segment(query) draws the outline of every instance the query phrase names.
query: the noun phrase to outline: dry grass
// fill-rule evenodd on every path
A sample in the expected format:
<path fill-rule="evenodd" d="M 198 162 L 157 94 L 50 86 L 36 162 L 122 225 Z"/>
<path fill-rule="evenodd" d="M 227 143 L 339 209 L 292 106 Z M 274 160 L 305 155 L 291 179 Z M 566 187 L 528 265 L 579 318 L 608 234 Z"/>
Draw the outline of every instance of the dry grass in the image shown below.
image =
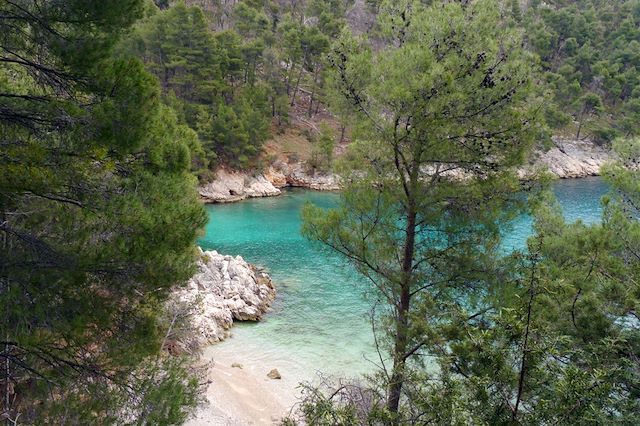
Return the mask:
<path fill-rule="evenodd" d="M 295 104 L 290 107 L 289 114 L 289 124 L 283 129 L 278 127 L 275 121 L 272 125 L 271 132 L 272 137 L 264 143 L 262 158 L 269 163 L 278 160 L 290 163 L 300 161 L 308 161 L 311 157 L 314 145 L 310 139 L 318 135 L 323 124 L 332 129 L 336 142 L 334 153 L 334 158 L 338 158 L 346 152 L 346 148 L 350 141 L 350 133 L 347 127 L 344 136 L 344 140 L 340 141 L 342 130 L 341 123 L 329 110 L 325 104 L 321 102 L 317 104 L 314 100 L 311 117 L 309 117 L 309 106 L 311 99 L 311 93 L 303 82 L 296 97 Z"/>
<path fill-rule="evenodd" d="M 328 125 L 333 131 L 336 141 L 336 146 L 334 154 L 337 157 L 341 156 L 349 142 L 349 132 L 345 132 L 345 140 L 338 144 L 341 132 L 341 123 L 322 105 L 312 117 L 308 117 L 308 95 L 306 91 L 301 91 L 294 106 L 290 109 L 290 124 L 284 129 L 279 129 L 274 122 L 271 131 L 272 136 L 265 144 L 263 150 L 263 158 L 273 161 L 275 159 L 287 162 L 306 161 L 310 159 L 314 146 L 309 137 L 318 136 L 322 124 Z"/>
<path fill-rule="evenodd" d="M 303 129 L 297 127 L 288 127 L 282 134 L 278 134 L 276 130 L 274 129 L 272 138 L 266 142 L 263 149 L 265 158 L 276 158 L 283 161 L 288 161 L 291 156 L 295 155 L 301 160 L 305 161 L 309 159 L 314 145 L 309 141 L 303 132 Z"/>

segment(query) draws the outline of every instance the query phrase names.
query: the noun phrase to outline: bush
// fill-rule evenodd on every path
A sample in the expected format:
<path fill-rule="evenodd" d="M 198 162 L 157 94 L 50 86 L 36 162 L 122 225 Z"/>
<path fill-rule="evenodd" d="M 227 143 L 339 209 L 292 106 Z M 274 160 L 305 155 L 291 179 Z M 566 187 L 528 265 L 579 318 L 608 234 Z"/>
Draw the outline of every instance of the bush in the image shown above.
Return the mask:
<path fill-rule="evenodd" d="M 320 134 L 312 151 L 311 157 L 307 164 L 311 167 L 322 171 L 328 171 L 332 168 L 333 162 L 333 153 L 335 146 L 335 138 L 332 129 L 323 122 L 320 129 Z"/>
<path fill-rule="evenodd" d="M 383 424 L 384 420 L 383 401 L 380 394 L 373 389 L 361 383 L 341 380 L 336 383 L 330 383 L 325 378 L 319 388 L 306 384 L 302 386 L 302 399 L 297 411 L 293 415 L 282 420 L 281 426 L 295 426 L 305 424 L 317 426 L 352 425 L 368 425 Z"/>
<path fill-rule="evenodd" d="M 601 146 L 609 146 L 614 139 L 619 136 L 618 131 L 610 126 L 598 126 L 591 131 L 592 138 L 595 143 Z"/>
<path fill-rule="evenodd" d="M 310 143 L 315 143 L 316 141 L 316 135 L 314 134 L 312 129 L 306 128 L 302 130 L 301 129 L 300 135 L 305 137 Z"/>
<path fill-rule="evenodd" d="M 571 122 L 572 116 L 562 111 L 555 104 L 551 104 L 547 106 L 544 112 L 545 121 L 551 128 L 556 129 L 560 129 L 567 126 Z"/>

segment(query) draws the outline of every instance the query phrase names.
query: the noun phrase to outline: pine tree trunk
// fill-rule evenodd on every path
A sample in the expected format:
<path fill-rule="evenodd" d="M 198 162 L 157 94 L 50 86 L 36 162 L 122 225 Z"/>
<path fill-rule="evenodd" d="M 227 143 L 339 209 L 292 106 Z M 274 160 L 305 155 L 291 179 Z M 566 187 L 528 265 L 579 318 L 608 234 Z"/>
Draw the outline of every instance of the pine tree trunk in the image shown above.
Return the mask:
<path fill-rule="evenodd" d="M 319 71 L 319 67 L 316 63 L 316 66 L 314 72 L 313 88 L 310 97 L 310 101 L 308 111 L 308 116 L 310 119 L 313 115 L 313 107 L 314 99 L 318 84 L 317 79 L 318 81 Z"/>
<path fill-rule="evenodd" d="M 387 408 L 392 413 L 398 413 L 401 394 L 404 381 L 404 374 L 406 359 L 408 340 L 409 315 L 411 296 L 411 287 L 413 264 L 413 259 L 415 251 L 415 244 L 416 222 L 417 215 L 415 209 L 414 200 L 410 199 L 406 220 L 406 238 L 403 253 L 402 278 L 399 303 L 397 307 L 396 326 L 396 330 L 393 354 L 393 370 L 391 379 L 388 386 L 388 391 Z"/>
<path fill-rule="evenodd" d="M 585 111 L 584 107 L 583 110 L 581 112 L 579 120 L 579 124 L 576 136 L 576 139 L 579 140 L 584 120 Z"/>
<path fill-rule="evenodd" d="M 312 91 L 310 95 L 310 99 L 308 111 L 308 117 L 311 118 L 312 118 L 313 114 L 313 105 L 316 87 L 314 83 L 312 90 Z"/>
<path fill-rule="evenodd" d="M 291 91 L 291 80 L 295 66 L 296 65 L 292 62 L 290 66 L 288 66 L 286 81 L 286 90 L 287 96 L 289 96 Z"/>
<path fill-rule="evenodd" d="M 6 315 L 3 319 L 3 325 L 6 329 L 4 353 L 5 362 L 3 368 L 4 377 L 2 383 L 4 387 L 3 392 L 4 396 L 3 401 L 3 407 L 2 411 L 6 416 L 6 424 L 10 425 L 12 422 L 10 414 L 11 410 L 11 385 L 10 381 L 11 377 L 10 351 L 10 346 L 9 342 L 11 341 L 9 334 L 8 305 L 5 308 Z M 3 293 L 8 294 L 10 290 L 9 285 L 9 280 L 5 273 L 4 266 L 0 271 L 0 294 Z M 8 250 L 8 235 L 6 230 L 3 231 L 2 246 L 2 250 L 6 253 Z M 3 209 L 0 219 L 2 225 L 8 227 L 6 213 Z M 7 304 L 9 299 L 7 295 Z"/>
<path fill-rule="evenodd" d="M 303 68 L 301 68 L 293 93 L 291 97 L 291 101 L 290 104 L 292 107 L 295 103 L 295 101 L 299 87 L 303 72 Z"/>
<path fill-rule="evenodd" d="M 305 66 L 301 65 L 300 72 L 291 98 L 291 102 L 290 104 L 292 107 L 295 103 L 295 101 L 301 80 L 304 71 L 304 67 Z M 302 65 L 303 63 L 304 65 L 305 61 L 303 58 Z"/>

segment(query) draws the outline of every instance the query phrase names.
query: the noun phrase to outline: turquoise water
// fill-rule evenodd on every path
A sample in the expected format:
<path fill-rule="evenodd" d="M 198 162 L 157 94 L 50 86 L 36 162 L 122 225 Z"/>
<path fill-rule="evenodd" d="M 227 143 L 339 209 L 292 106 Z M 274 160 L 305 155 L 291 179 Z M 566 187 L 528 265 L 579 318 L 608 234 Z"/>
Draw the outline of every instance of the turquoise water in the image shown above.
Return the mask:
<path fill-rule="evenodd" d="M 240 255 L 248 261 L 266 268 L 273 278 L 278 294 L 272 310 L 260 323 L 234 325 L 232 338 L 213 348 L 227 353 L 237 353 L 241 360 L 248 363 L 277 365 L 288 370 L 301 379 L 318 370 L 330 374 L 351 376 L 370 370 L 372 364 L 363 360 L 376 360 L 368 317 L 372 302 L 362 295 L 367 286 L 341 258 L 304 239 L 300 234 L 300 210 L 304 203 L 309 201 L 326 208 L 335 206 L 339 200 L 339 194 L 297 190 L 284 192 L 282 197 L 255 199 L 235 204 L 208 206 L 210 220 L 200 244 L 205 249 L 227 254 Z M 568 221 L 582 220 L 588 223 L 599 221 L 601 212 L 600 198 L 606 191 L 606 186 L 599 178 L 558 181 L 554 189 Z M 520 247 L 531 232 L 531 219 L 523 218 L 517 221 L 505 240 L 506 247 Z"/>

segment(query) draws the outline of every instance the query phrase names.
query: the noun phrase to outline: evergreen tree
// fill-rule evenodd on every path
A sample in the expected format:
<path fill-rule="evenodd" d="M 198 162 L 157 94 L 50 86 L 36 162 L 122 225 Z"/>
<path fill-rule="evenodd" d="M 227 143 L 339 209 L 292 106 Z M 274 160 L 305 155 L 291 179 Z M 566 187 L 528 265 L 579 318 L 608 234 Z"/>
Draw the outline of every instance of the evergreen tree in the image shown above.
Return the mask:
<path fill-rule="evenodd" d="M 320 131 L 312 151 L 311 158 L 309 162 L 314 169 L 318 169 L 322 171 L 330 171 L 333 165 L 335 144 L 335 139 L 333 129 L 323 122 L 320 127 Z"/>
<path fill-rule="evenodd" d="M 636 141 L 619 141 L 614 144 L 623 161 L 607 168 L 606 177 L 612 188 L 612 193 L 604 199 L 605 208 L 602 223 L 588 226 L 583 223 L 567 224 L 551 195 L 534 201 L 533 208 L 536 213 L 535 234 L 529 241 L 526 252 L 516 252 L 499 262 L 495 275 L 487 277 L 485 284 L 487 291 L 475 312 L 464 306 L 448 315 L 434 332 L 442 337 L 437 361 L 441 371 L 430 376 L 431 382 L 416 399 L 423 410 L 436 406 L 457 408 L 443 416 L 435 416 L 438 422 L 474 424 L 636 424 L 640 419 L 640 371 L 636 362 L 640 349 L 640 328 L 636 311 L 640 302 L 639 269 L 640 226 L 636 201 L 640 195 L 638 172 L 633 168 L 640 160 L 640 144 Z"/>
<path fill-rule="evenodd" d="M 180 117 L 186 125 L 197 132 L 206 156 L 197 159 L 197 163 L 205 166 L 198 169 L 200 177 L 205 178 L 209 175 L 203 168 L 214 168 L 221 162 L 237 167 L 249 167 L 260 153 L 262 144 L 268 135 L 269 111 L 266 106 L 267 95 L 263 89 L 257 86 L 257 71 L 262 61 L 263 41 L 259 37 L 268 26 L 263 22 L 265 18 L 251 15 L 249 6 L 243 4 L 238 11 L 241 23 L 239 27 L 244 37 L 258 37 L 247 42 L 236 31 L 228 30 L 212 33 L 203 12 L 199 7 L 187 7 L 181 2 L 165 11 L 158 12 L 142 23 L 120 49 L 123 55 L 133 55 L 143 60 L 148 70 L 157 76 L 160 81 L 166 103 L 181 111 Z"/>
<path fill-rule="evenodd" d="M 342 207 L 328 212 L 310 207 L 304 211 L 306 236 L 320 241 L 347 257 L 370 282 L 387 308 L 377 329 L 386 332 L 390 363 L 384 375 L 387 421 L 404 425 L 401 401 L 410 381 L 409 366 L 426 347 L 432 349 L 437 340 L 430 331 L 443 313 L 484 290 L 475 285 L 475 277 L 496 255 L 500 224 L 512 217 L 517 204 L 515 195 L 521 188 L 513 171 L 523 160 L 531 144 L 534 113 L 530 112 L 531 57 L 523 52 L 519 35 L 504 28 L 496 2 L 478 1 L 465 6 L 457 3 L 425 7 L 418 2 L 383 2 L 380 20 L 388 47 L 374 51 L 363 41 L 344 34 L 331 56 L 339 91 L 351 103 L 358 131 L 349 162 L 352 172 L 346 176 L 347 185 L 342 195 Z"/>
<path fill-rule="evenodd" d="M 583 98 L 596 95 L 601 98 L 601 111 L 605 113 L 591 119 L 587 124 L 588 136 L 599 142 L 610 142 L 618 135 L 636 135 L 638 129 L 630 124 L 635 110 L 633 105 L 639 94 L 633 91 L 639 84 L 640 20 L 640 5 L 637 0 L 629 0 L 613 2 L 604 2 L 596 0 L 571 1 L 531 2 L 523 15 L 522 24 L 526 31 L 529 48 L 541 57 L 545 76 L 552 91 L 554 99 L 548 115 L 554 115 L 554 111 L 563 110 L 572 114 L 580 127 L 584 124 Z M 551 123 L 560 128 L 568 126 L 566 120 L 551 119 Z"/>
<path fill-rule="evenodd" d="M 154 424 L 177 424 L 184 420 L 187 408 L 195 403 L 197 385 L 179 358 L 170 359 L 159 355 L 163 330 L 158 318 L 164 300 L 173 285 L 184 281 L 194 272 L 195 238 L 207 218 L 194 190 L 194 179 L 190 176 L 191 148 L 198 149 L 191 132 L 178 125 L 171 110 L 159 106 L 159 86 L 137 60 L 113 59 L 112 48 L 118 38 L 143 12 L 142 0 L 38 2 L 16 0 L 0 4 L 1 25 L 0 84 L 0 243 L 0 377 L 1 417 L 9 424 L 128 424 L 155 418 Z"/>

